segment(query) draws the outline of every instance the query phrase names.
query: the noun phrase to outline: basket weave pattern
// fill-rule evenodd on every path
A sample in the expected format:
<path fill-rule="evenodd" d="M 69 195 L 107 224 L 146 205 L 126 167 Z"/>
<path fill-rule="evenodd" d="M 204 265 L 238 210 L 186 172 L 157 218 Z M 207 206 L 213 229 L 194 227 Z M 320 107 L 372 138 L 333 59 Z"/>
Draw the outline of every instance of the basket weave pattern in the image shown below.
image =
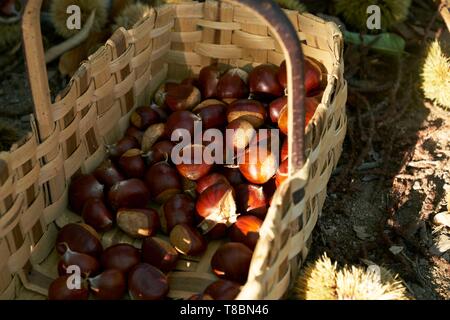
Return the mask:
<path fill-rule="evenodd" d="M 32 297 L 31 291 L 45 296 L 49 282 L 56 276 L 56 257 L 53 249 L 58 227 L 78 219 L 67 207 L 67 189 L 73 174 L 90 172 L 107 156 L 105 145 L 113 143 L 121 137 L 127 127 L 131 111 L 139 105 L 148 104 L 152 94 L 165 79 L 180 80 L 199 71 L 202 67 L 217 61 L 237 66 L 266 63 L 280 64 L 284 58 L 281 48 L 264 23 L 256 19 L 247 8 L 223 2 L 207 1 L 157 7 L 153 14 L 129 30 L 119 28 L 106 44 L 81 65 L 64 92 L 60 93 L 52 106 L 54 128 L 52 134 L 44 141 L 39 141 L 37 125 L 32 118 L 32 132 L 8 152 L 0 153 L 0 299 Z M 253 299 L 278 299 L 283 297 L 293 277 L 307 255 L 312 233 L 326 196 L 326 185 L 340 155 L 346 130 L 345 104 L 346 98 L 346 84 L 343 78 L 342 37 L 336 26 L 311 15 L 285 11 L 296 28 L 305 54 L 319 60 L 326 68 L 327 86 L 321 103 L 307 129 L 305 138 L 307 160 L 305 166 L 278 189 L 261 231 L 260 240 L 255 250 L 247 283 L 238 298 Z M 210 272 L 209 260 L 220 242 L 212 242 L 203 258 L 184 258 L 171 275 L 171 297 L 182 298 L 201 291 L 216 278 Z M 139 244 L 116 229 L 103 235 L 103 244 L 108 245 L 121 241 Z"/>

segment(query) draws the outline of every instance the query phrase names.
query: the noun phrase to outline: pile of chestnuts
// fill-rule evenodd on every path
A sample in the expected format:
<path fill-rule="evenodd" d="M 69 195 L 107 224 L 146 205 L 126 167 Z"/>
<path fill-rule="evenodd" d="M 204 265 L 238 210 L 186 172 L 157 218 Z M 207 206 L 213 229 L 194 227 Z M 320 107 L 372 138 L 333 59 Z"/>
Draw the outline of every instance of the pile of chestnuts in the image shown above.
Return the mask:
<path fill-rule="evenodd" d="M 180 257 L 203 255 L 210 239 L 230 239 L 217 249 L 211 260 L 211 270 L 219 279 L 189 299 L 234 299 L 246 281 L 253 252 L 258 241 L 260 229 L 276 189 L 288 176 L 287 109 L 287 88 L 286 63 L 280 66 L 265 64 L 255 67 L 248 73 L 242 69 L 216 64 L 204 67 L 196 78 L 187 78 L 180 83 L 168 82 L 161 85 L 154 96 L 154 103 L 136 108 L 131 115 L 130 124 L 123 138 L 113 145 L 107 146 L 109 156 L 91 173 L 74 176 L 70 184 L 68 197 L 70 209 L 82 217 L 84 223 L 69 223 L 59 231 L 56 241 L 56 249 L 60 256 L 58 267 L 59 277 L 49 286 L 48 297 L 53 300 L 96 299 L 122 299 L 128 295 L 132 299 L 154 300 L 167 298 L 169 290 L 168 273 L 174 270 Z M 239 149 L 244 160 L 236 164 L 224 164 L 201 162 L 174 163 L 173 154 L 178 142 L 172 140 L 180 128 L 196 137 L 195 125 L 200 121 L 202 130 L 217 129 L 223 132 L 227 129 L 242 129 L 245 134 L 231 135 L 231 141 L 227 146 L 234 150 Z M 305 63 L 306 111 L 306 124 L 310 121 L 321 99 L 322 89 L 322 68 L 318 62 L 308 58 Z M 279 150 L 269 150 L 255 163 L 245 162 L 249 148 L 266 138 L 254 133 L 263 128 L 280 129 Z M 124 242 L 103 249 L 99 234 L 116 226 L 130 237 L 143 240 L 140 249 Z M 209 144 L 201 139 L 202 143 L 192 143 L 181 148 L 185 155 L 202 154 Z M 82 280 L 78 288 L 69 288 L 72 266 L 79 268 Z M 167 235 L 167 240 L 157 237 L 161 233 Z"/>

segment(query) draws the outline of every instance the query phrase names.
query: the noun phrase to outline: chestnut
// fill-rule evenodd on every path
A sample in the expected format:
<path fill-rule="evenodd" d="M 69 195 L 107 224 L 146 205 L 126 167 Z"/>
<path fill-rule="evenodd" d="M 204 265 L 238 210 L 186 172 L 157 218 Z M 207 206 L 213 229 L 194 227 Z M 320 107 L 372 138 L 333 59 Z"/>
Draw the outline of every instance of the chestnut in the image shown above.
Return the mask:
<path fill-rule="evenodd" d="M 176 144 L 171 141 L 167 140 L 164 140 L 157 142 L 152 146 L 150 150 L 147 154 L 147 164 L 152 165 L 158 162 L 166 160 L 170 160 L 172 150 L 175 145 Z"/>
<path fill-rule="evenodd" d="M 129 136 L 125 136 L 116 143 L 112 145 L 107 145 L 107 151 L 111 158 L 114 160 L 118 159 L 123 154 L 128 150 L 131 149 L 136 148 L 140 148 L 140 145 L 136 138 Z"/>
<path fill-rule="evenodd" d="M 213 166 L 212 164 L 207 164 L 204 160 L 204 152 L 206 147 L 201 144 L 193 144 L 185 146 L 180 152 L 181 163 L 176 165 L 178 172 L 184 177 L 188 179 L 196 181 L 209 173 Z"/>
<path fill-rule="evenodd" d="M 278 76 L 279 67 L 269 64 L 263 64 L 254 68 L 249 74 L 249 84 L 250 92 L 258 97 L 262 98 L 262 99 L 278 97 L 282 96 L 284 93 L 284 89 L 278 81 Z"/>
<path fill-rule="evenodd" d="M 250 182 L 254 184 L 263 184 L 267 182 L 271 178 L 274 176 L 278 167 L 278 156 L 269 150 L 264 150 L 267 152 L 260 152 L 259 148 L 262 148 L 262 145 L 257 147 L 251 147 L 246 150 L 242 158 L 239 163 L 239 168 L 244 177 Z"/>
<path fill-rule="evenodd" d="M 233 68 L 228 70 L 225 74 L 221 76 L 217 85 L 217 97 L 224 101 L 228 103 L 238 99 L 248 98 L 249 91 L 247 86 L 248 78 L 248 73 L 240 68 Z"/>
<path fill-rule="evenodd" d="M 165 128 L 165 124 L 161 123 L 157 123 L 150 126 L 144 133 L 143 138 L 142 136 L 141 150 L 144 152 L 148 152 L 155 143 L 156 142 L 163 136 Z"/>
<path fill-rule="evenodd" d="M 271 102 L 269 106 L 269 112 L 270 118 L 273 123 L 278 123 L 281 111 L 287 104 L 287 96 L 283 96 Z"/>
<path fill-rule="evenodd" d="M 110 159 L 106 159 L 95 169 L 93 173 L 94 175 L 101 184 L 103 184 L 108 188 L 112 187 L 115 183 L 122 181 L 126 179 L 124 175 L 120 172 L 113 162 Z"/>
<path fill-rule="evenodd" d="M 254 250 L 255 247 L 259 238 L 259 231 L 263 221 L 257 217 L 252 215 L 246 215 L 238 217 L 236 222 L 230 227 L 228 235 L 232 242 L 239 242 L 244 244 L 252 250 Z"/>
<path fill-rule="evenodd" d="M 209 187 L 217 183 L 221 182 L 229 184 L 229 183 L 225 177 L 225 176 L 219 173 L 213 173 L 203 177 L 197 181 L 196 191 L 200 194 Z"/>
<path fill-rule="evenodd" d="M 157 232 L 160 226 L 159 216 L 156 210 L 150 208 L 148 209 L 127 209 L 123 208 L 118 210 L 117 215 L 117 224 L 120 229 L 130 236 L 137 239 L 152 236 Z"/>
<path fill-rule="evenodd" d="M 144 134 L 144 131 L 142 131 L 133 126 L 129 126 L 125 132 L 125 136 L 127 136 L 135 138 L 138 142 L 140 144 L 142 143 L 142 139 Z"/>
<path fill-rule="evenodd" d="M 165 98 L 165 103 L 172 111 L 189 110 L 196 106 L 201 100 L 201 94 L 199 89 L 194 86 L 190 84 L 179 84 L 168 87 Z"/>
<path fill-rule="evenodd" d="M 139 250 L 135 247 L 129 244 L 125 243 L 119 243 L 105 249 L 102 254 L 100 258 L 100 262 L 102 266 L 105 270 L 112 269 L 116 269 L 126 274 L 136 265 L 140 263 L 141 257 Z"/>
<path fill-rule="evenodd" d="M 86 224 L 80 223 L 69 223 L 62 228 L 58 233 L 56 240 L 56 246 L 57 252 L 61 255 L 65 253 L 67 247 L 76 252 L 85 254 L 90 255 L 94 257 L 98 257 L 103 250 L 99 235 L 93 228 Z"/>
<path fill-rule="evenodd" d="M 248 99 L 241 99 L 235 101 L 228 106 L 227 111 L 227 119 L 229 123 L 237 119 L 247 120 L 254 128 L 259 128 L 264 124 L 266 117 L 266 110 L 260 101 Z"/>
<path fill-rule="evenodd" d="M 320 65 L 317 61 L 312 59 L 306 56 L 304 60 L 305 90 L 308 96 L 314 91 L 320 88 L 322 80 L 322 73 Z M 280 68 L 277 77 L 280 84 L 285 88 L 287 88 L 287 80 L 286 63 L 284 60 L 280 66 Z"/>
<path fill-rule="evenodd" d="M 68 243 L 61 243 L 61 248 L 66 247 L 65 251 L 60 260 L 58 264 L 58 272 L 60 276 L 66 275 L 68 274 L 67 269 L 69 266 L 74 265 L 78 266 L 83 277 L 86 277 L 97 274 L 100 268 L 100 265 L 97 259 L 87 254 L 81 253 L 76 252 L 71 250 L 67 244 Z"/>
<path fill-rule="evenodd" d="M 68 192 L 69 204 L 72 210 L 80 215 L 83 208 L 84 203 L 90 198 L 98 198 L 102 199 L 104 196 L 104 187 L 91 173 L 86 175 L 82 175 L 74 179 L 70 184 Z"/>
<path fill-rule="evenodd" d="M 169 286 L 167 277 L 158 268 L 146 263 L 140 263 L 131 270 L 128 276 L 128 288 L 131 299 L 136 300 L 160 300 L 166 297 L 169 291 Z"/>
<path fill-rule="evenodd" d="M 172 89 L 173 88 L 178 86 L 178 84 L 174 82 L 168 82 L 161 84 L 159 88 L 157 90 L 154 95 L 154 100 L 155 104 L 159 107 L 162 108 L 166 107 L 165 100 L 166 102 L 167 91 Z M 151 108 L 156 111 L 154 107 Z"/>
<path fill-rule="evenodd" d="M 210 296 L 206 294 L 200 293 L 196 294 L 194 294 L 185 300 L 212 300 L 214 299 Z"/>
<path fill-rule="evenodd" d="M 187 77 L 189 78 L 185 78 L 183 81 L 182 80 L 180 84 L 185 85 L 191 85 L 197 87 L 199 87 L 199 83 L 197 78 L 193 77 Z"/>
<path fill-rule="evenodd" d="M 89 286 L 92 293 L 97 299 L 104 300 L 117 300 L 121 299 L 124 295 L 127 287 L 126 283 L 126 279 L 124 275 L 120 270 L 114 269 L 109 269 L 96 276 L 97 277 L 89 278 L 88 279 Z"/>
<path fill-rule="evenodd" d="M 320 103 L 320 95 L 316 95 L 318 96 L 310 97 L 306 97 L 305 100 L 305 129 L 313 117 L 317 108 Z M 288 109 L 286 105 L 281 111 L 280 114 L 278 121 L 278 126 L 281 132 L 282 132 L 287 135 L 288 133 Z"/>
<path fill-rule="evenodd" d="M 244 244 L 237 242 L 229 242 L 220 246 L 214 254 L 211 260 L 211 264 L 212 270 L 219 278 L 234 281 L 240 284 L 245 284 L 247 279 L 253 252 Z"/>
<path fill-rule="evenodd" d="M 197 114 L 202 110 L 205 109 L 210 106 L 215 105 L 223 105 L 225 108 L 227 104 L 222 101 L 215 99 L 206 99 L 201 102 L 196 106 L 191 111 Z"/>
<path fill-rule="evenodd" d="M 163 216 L 165 221 L 166 231 L 169 233 L 177 224 L 184 223 L 191 225 L 193 225 L 194 221 L 195 207 L 195 203 L 193 199 L 189 196 L 185 194 L 175 194 L 166 201 L 162 208 Z"/>
<path fill-rule="evenodd" d="M 201 108 L 196 114 L 201 118 L 203 127 L 204 131 L 205 130 L 213 128 L 221 128 L 225 126 L 227 121 L 226 112 L 226 108 L 224 104 L 215 104 L 205 107 Z"/>
<path fill-rule="evenodd" d="M 288 177 L 289 172 L 288 171 L 288 159 L 285 159 L 280 165 L 277 171 L 275 178 L 277 187 L 283 183 Z"/>
<path fill-rule="evenodd" d="M 150 199 L 150 192 L 144 182 L 136 178 L 132 178 L 132 179 L 121 181 L 112 186 L 108 193 L 108 197 L 110 205 L 116 210 L 123 207 L 126 208 L 142 208 L 146 206 Z"/>
<path fill-rule="evenodd" d="M 226 232 L 226 226 L 228 226 L 234 218 L 236 214 L 236 205 L 234 197 L 234 189 L 227 183 L 219 182 L 205 189 L 199 196 L 196 205 L 197 214 L 201 222 L 199 226 L 204 234 L 209 233 L 216 225 L 225 225 L 216 230 L 217 234 L 213 237 L 219 237 L 221 234 Z"/>
<path fill-rule="evenodd" d="M 198 80 L 202 98 L 207 99 L 214 98 L 218 96 L 217 87 L 219 80 L 225 69 L 223 65 L 215 64 L 203 67 L 200 71 Z"/>
<path fill-rule="evenodd" d="M 233 187 L 243 183 L 247 182 L 241 173 L 238 167 L 234 168 L 235 167 L 222 167 L 221 172 Z"/>
<path fill-rule="evenodd" d="M 259 185 L 249 184 L 241 184 L 235 187 L 236 197 L 236 202 L 238 210 L 242 214 L 251 214 L 255 215 L 259 217 L 265 217 L 268 209 L 269 203 L 270 198 L 266 197 L 266 194 L 263 186 Z"/>
<path fill-rule="evenodd" d="M 146 263 L 150 264 L 154 266 L 160 270 L 166 273 L 172 271 L 176 266 L 179 257 L 178 253 L 172 245 L 168 242 L 159 238 L 155 237 L 148 237 L 143 240 L 141 249 L 142 253 L 142 261 Z"/>
<path fill-rule="evenodd" d="M 89 290 L 87 284 L 82 280 L 80 288 L 69 288 L 71 283 L 71 275 L 65 275 L 59 277 L 52 282 L 49 287 L 48 292 L 48 300 L 88 300 L 89 296 Z"/>
<path fill-rule="evenodd" d="M 125 174 L 129 178 L 140 178 L 144 176 L 145 170 L 145 165 L 144 161 L 142 157 L 142 151 L 139 149 L 131 149 L 127 151 L 119 158 L 118 163 L 121 169 Z"/>
<path fill-rule="evenodd" d="M 228 147 L 233 147 L 234 150 L 240 150 L 245 149 L 253 138 L 256 132 L 252 124 L 242 118 L 239 118 L 232 121 L 227 125 L 226 129 L 227 139 L 229 139 L 231 145 Z"/>
<path fill-rule="evenodd" d="M 146 172 L 145 177 L 146 184 L 148 185 L 152 198 L 159 203 L 163 203 L 169 198 L 173 195 L 182 192 L 182 182 L 180 177 L 176 169 L 172 168 L 168 163 L 164 162 L 159 162 L 150 167 L 148 171 Z"/>
<path fill-rule="evenodd" d="M 212 283 L 205 289 L 203 294 L 208 296 L 215 300 L 234 300 L 240 292 L 240 284 L 235 282 L 221 279 L 216 281 Z"/>
<path fill-rule="evenodd" d="M 160 121 L 160 117 L 158 113 L 154 110 L 151 108 L 147 106 L 140 106 L 135 109 L 132 113 L 130 117 L 130 123 L 135 127 L 140 130 L 145 130 L 151 125 L 156 123 Z"/>
<path fill-rule="evenodd" d="M 176 111 L 169 116 L 165 126 L 164 134 L 165 138 L 166 138 L 172 141 L 177 139 L 177 138 L 182 136 L 182 131 L 177 130 L 183 129 L 187 130 L 192 137 L 194 137 L 195 122 L 201 123 L 201 118 L 193 113 L 189 111 Z M 172 139 L 172 135 L 174 135 L 174 139 Z"/>
<path fill-rule="evenodd" d="M 102 199 L 94 198 L 89 198 L 85 203 L 83 207 L 82 214 L 85 223 L 91 226 L 98 231 L 107 231 L 113 227 L 113 215 L 108 208 L 104 203 Z"/>
<path fill-rule="evenodd" d="M 164 108 L 154 103 L 153 102 L 150 106 L 151 109 L 158 113 L 159 117 L 161 121 L 166 121 L 168 117 L 168 114 Z"/>
<path fill-rule="evenodd" d="M 182 177 L 182 182 L 183 190 L 184 194 L 188 195 L 191 199 L 196 199 L 197 195 L 196 190 L 197 185 L 196 181 L 191 180 L 184 177 Z"/>
<path fill-rule="evenodd" d="M 199 232 L 193 227 L 187 224 L 183 223 L 175 226 L 170 233 L 170 242 L 174 247 L 177 251 L 184 255 L 188 255 L 193 256 L 202 254 L 206 250 L 207 246 L 207 242 Z"/>
<path fill-rule="evenodd" d="M 283 142 L 282 146 L 281 151 L 280 161 L 284 161 L 284 160 L 288 159 L 288 147 L 289 149 L 288 141 L 288 137 L 286 137 Z"/>

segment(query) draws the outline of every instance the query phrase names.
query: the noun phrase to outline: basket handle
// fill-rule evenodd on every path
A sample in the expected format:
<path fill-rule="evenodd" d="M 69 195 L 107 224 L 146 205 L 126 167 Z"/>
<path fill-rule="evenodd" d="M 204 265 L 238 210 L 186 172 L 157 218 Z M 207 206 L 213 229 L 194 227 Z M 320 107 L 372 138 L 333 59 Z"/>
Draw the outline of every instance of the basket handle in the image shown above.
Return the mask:
<path fill-rule="evenodd" d="M 41 142 L 48 138 L 52 132 L 54 127 L 51 110 L 51 100 L 42 38 L 40 22 L 40 11 L 43 0 L 27 0 L 25 6 L 22 19 L 22 30 L 23 44 L 28 75 L 32 96 L 35 108 L 34 110 L 38 126 L 39 136 Z"/>
<path fill-rule="evenodd" d="M 286 63 L 288 86 L 288 106 L 289 162 L 289 175 L 292 175 L 303 167 L 305 156 L 304 136 L 305 132 L 304 126 L 305 120 L 305 111 L 304 107 L 305 103 L 304 72 L 304 56 L 298 36 L 297 32 L 289 19 L 282 9 L 272 0 L 225 0 L 228 2 L 244 5 L 250 9 L 261 19 L 265 21 L 273 34 L 281 45 L 285 57 Z"/>
<path fill-rule="evenodd" d="M 304 128 L 305 116 L 304 103 L 305 99 L 304 82 L 304 57 L 297 33 L 287 16 L 273 0 L 226 0 L 229 2 L 246 6 L 262 19 L 267 22 L 270 29 L 282 47 L 286 61 L 288 86 L 288 118 L 289 144 L 289 174 L 291 175 L 302 167 L 304 163 Z M 53 122 L 51 110 L 51 100 L 40 25 L 40 11 L 43 0 L 27 0 L 22 21 L 23 43 L 30 85 L 35 108 L 35 113 L 41 141 L 45 140 L 51 133 L 53 129 Z"/>

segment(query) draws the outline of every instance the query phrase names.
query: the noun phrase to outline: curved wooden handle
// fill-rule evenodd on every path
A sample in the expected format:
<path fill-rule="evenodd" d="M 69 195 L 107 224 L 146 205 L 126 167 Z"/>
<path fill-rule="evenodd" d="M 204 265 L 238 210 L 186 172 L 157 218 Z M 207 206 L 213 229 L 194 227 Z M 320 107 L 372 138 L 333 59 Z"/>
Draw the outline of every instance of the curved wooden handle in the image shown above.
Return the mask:
<path fill-rule="evenodd" d="M 282 47 L 286 61 L 288 86 L 288 126 L 290 146 L 289 151 L 289 173 L 291 174 L 301 169 L 304 163 L 304 131 L 305 116 L 304 103 L 305 99 L 304 80 L 304 59 L 301 45 L 296 30 L 286 15 L 274 1 L 270 0 L 226 0 L 229 2 L 246 6 L 256 13 L 258 17 L 267 22 L 268 26 Z M 45 140 L 53 130 L 53 123 L 52 114 L 50 109 L 51 101 L 40 25 L 40 11 L 43 0 L 28 0 L 25 7 L 22 24 L 24 48 L 36 117 L 38 124 L 40 139 Z"/>
<path fill-rule="evenodd" d="M 40 11 L 43 0 L 27 0 L 23 14 L 22 26 L 23 43 L 27 67 L 30 86 L 35 108 L 35 114 L 38 126 L 40 140 L 43 141 L 50 135 L 54 127 L 51 110 L 51 99 L 44 53 L 40 23 Z"/>
<path fill-rule="evenodd" d="M 303 167 L 305 156 L 304 136 L 305 134 L 305 111 L 304 107 L 305 103 L 304 74 L 304 58 L 303 53 L 297 32 L 289 19 L 280 7 L 272 0 L 226 0 L 228 2 L 245 5 L 257 14 L 263 20 L 267 22 L 268 26 L 282 47 L 286 61 L 288 86 L 288 123 L 289 145 L 289 175 L 291 175 L 299 170 Z"/>

